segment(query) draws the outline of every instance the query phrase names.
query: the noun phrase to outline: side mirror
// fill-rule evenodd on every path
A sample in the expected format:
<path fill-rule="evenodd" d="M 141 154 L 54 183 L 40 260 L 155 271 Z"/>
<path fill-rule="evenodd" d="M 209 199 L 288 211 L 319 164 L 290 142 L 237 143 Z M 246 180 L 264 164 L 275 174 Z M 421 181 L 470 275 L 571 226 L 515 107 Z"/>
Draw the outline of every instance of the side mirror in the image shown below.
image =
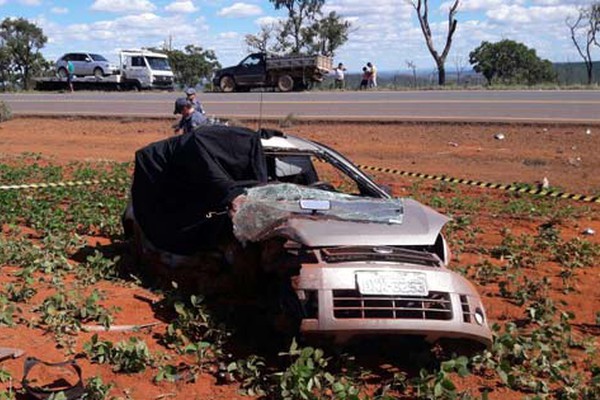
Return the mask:
<path fill-rule="evenodd" d="M 85 61 L 89 63 L 93 61 L 89 58 L 86 58 Z"/>

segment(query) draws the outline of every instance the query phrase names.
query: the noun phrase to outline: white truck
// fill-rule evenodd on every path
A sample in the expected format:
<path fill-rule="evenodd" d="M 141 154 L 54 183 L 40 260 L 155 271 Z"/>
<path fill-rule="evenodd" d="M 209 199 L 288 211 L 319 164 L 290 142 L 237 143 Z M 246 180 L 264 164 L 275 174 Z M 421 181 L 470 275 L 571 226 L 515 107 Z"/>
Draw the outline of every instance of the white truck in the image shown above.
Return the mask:
<path fill-rule="evenodd" d="M 73 77 L 72 82 L 75 89 L 126 90 L 158 89 L 173 90 L 174 76 L 169 63 L 167 55 L 143 49 L 134 50 L 123 50 L 119 52 L 119 58 L 118 69 L 114 74 L 106 76 L 97 76 Z M 53 90 L 62 89 L 67 86 L 67 78 L 59 76 L 54 77 L 36 79 L 36 90 Z"/>

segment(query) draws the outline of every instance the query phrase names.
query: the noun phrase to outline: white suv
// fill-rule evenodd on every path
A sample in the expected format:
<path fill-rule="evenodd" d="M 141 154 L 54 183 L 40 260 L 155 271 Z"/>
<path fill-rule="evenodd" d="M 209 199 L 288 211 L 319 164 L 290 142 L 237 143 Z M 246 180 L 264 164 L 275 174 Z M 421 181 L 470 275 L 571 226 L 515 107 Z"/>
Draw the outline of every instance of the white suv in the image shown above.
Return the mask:
<path fill-rule="evenodd" d="M 68 53 L 60 57 L 56 62 L 56 70 L 58 75 L 62 78 L 66 78 L 68 74 L 68 69 L 67 65 L 68 61 L 71 61 L 74 67 L 74 75 L 79 76 L 94 76 L 98 78 L 118 73 L 118 69 L 115 65 L 110 63 L 106 58 L 99 54 L 87 53 Z"/>

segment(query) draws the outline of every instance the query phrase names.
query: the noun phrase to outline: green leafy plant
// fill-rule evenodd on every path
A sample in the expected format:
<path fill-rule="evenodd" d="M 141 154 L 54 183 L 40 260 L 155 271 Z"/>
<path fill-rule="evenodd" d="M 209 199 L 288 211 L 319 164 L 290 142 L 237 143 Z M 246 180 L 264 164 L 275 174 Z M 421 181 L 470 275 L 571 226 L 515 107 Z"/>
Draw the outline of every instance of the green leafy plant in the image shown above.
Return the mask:
<path fill-rule="evenodd" d="M 126 341 L 119 342 L 114 346 L 112 342 L 99 340 L 97 334 L 94 334 L 90 341 L 84 344 L 84 350 L 91 362 L 102 364 L 111 364 L 114 372 L 135 373 L 144 371 L 146 367 L 154 365 L 154 358 L 143 340 L 133 337 Z"/>
<path fill-rule="evenodd" d="M 277 374 L 279 390 L 279 396 L 284 399 L 357 399 L 359 394 L 359 390 L 354 383 L 346 377 L 337 377 L 327 371 L 329 359 L 324 356 L 324 352 L 320 349 L 316 349 L 311 347 L 299 348 L 295 340 L 294 340 L 288 352 L 279 354 L 290 358 L 292 362 L 286 370 Z"/>
<path fill-rule="evenodd" d="M 105 384 L 101 377 L 93 377 L 86 382 L 85 387 L 85 391 L 80 400 L 103 400 L 107 399 L 111 390 L 113 386 L 112 384 Z"/>
<path fill-rule="evenodd" d="M 14 325 L 14 319 L 13 317 L 17 309 L 14 305 L 4 294 L 0 294 L 0 326 L 9 326 L 9 327 Z"/>

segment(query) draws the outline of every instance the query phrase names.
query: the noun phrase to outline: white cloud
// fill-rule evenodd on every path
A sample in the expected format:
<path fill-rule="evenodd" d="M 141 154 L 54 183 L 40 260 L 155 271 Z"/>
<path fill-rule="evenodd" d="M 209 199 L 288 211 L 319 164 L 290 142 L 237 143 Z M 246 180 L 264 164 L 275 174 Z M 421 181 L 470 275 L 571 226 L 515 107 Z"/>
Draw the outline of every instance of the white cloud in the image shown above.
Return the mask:
<path fill-rule="evenodd" d="M 42 0 L 19 0 L 19 3 L 24 5 L 31 6 L 38 6 L 42 4 Z"/>
<path fill-rule="evenodd" d="M 97 11 L 118 12 L 149 12 L 155 10 L 156 6 L 149 0 L 95 0 L 90 9 Z"/>
<path fill-rule="evenodd" d="M 7 0 L 0 0 L 0 5 L 1 5 L 5 4 Z"/>
<path fill-rule="evenodd" d="M 170 12 L 177 13 L 192 13 L 198 11 L 198 9 L 191 0 L 186 0 L 182 1 L 178 0 L 171 3 L 165 7 L 165 10 Z"/>
<path fill-rule="evenodd" d="M 235 39 L 240 37 L 240 33 L 239 32 L 235 32 L 231 31 L 229 32 L 223 32 L 219 34 L 218 35 L 219 38 L 224 39 Z"/>
<path fill-rule="evenodd" d="M 249 17 L 254 16 L 261 15 L 263 12 L 259 6 L 251 4 L 238 2 L 228 7 L 221 9 L 217 14 L 222 17 L 233 18 Z"/>
<path fill-rule="evenodd" d="M 65 7 L 52 7 L 50 11 L 54 14 L 67 14 L 69 11 L 69 9 Z"/>
<path fill-rule="evenodd" d="M 269 16 L 265 16 L 259 18 L 254 21 L 255 24 L 259 26 L 267 26 L 276 24 L 283 20 L 281 18 Z"/>

